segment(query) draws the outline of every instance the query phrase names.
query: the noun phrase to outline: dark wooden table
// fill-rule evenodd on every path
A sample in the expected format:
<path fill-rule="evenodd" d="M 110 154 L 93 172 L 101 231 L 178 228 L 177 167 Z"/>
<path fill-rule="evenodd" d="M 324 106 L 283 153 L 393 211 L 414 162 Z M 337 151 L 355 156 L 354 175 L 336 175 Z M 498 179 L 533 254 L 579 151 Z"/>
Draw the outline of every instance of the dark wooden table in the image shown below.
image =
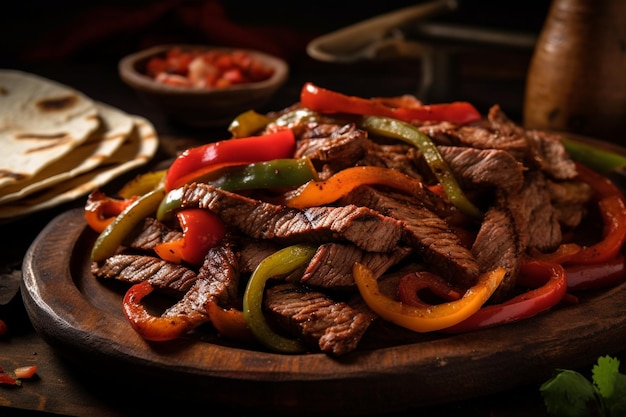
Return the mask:
<path fill-rule="evenodd" d="M 8 303 L 0 306 L 0 318 L 9 324 L 10 333 L 0 338 L 0 366 L 7 370 L 35 363 L 38 368 L 37 378 L 25 381 L 21 387 L 0 386 L 0 417 L 55 415 L 83 417 L 165 415 L 169 412 L 180 412 L 199 406 L 203 413 L 224 416 L 237 416 L 234 410 L 215 410 L 202 399 L 181 398 L 173 385 L 171 398 L 156 399 L 143 389 L 140 381 L 128 381 L 129 376 L 123 374 L 107 375 L 95 374 L 86 366 L 79 366 L 56 351 L 37 334 L 31 325 L 19 293 Z M 73 86 L 90 96 L 131 113 L 145 116 L 154 123 L 161 140 L 161 146 L 153 163 L 166 159 L 189 146 L 226 137 L 226 127 L 203 130 L 191 129 L 175 125 L 144 103 L 118 79 L 115 65 L 25 65 L 20 68 Z M 415 63 L 369 64 L 363 67 L 304 65 L 293 72 L 289 81 L 269 105 L 267 109 L 276 109 L 296 101 L 302 82 L 310 81 L 351 94 L 367 96 L 415 93 L 418 84 L 419 68 Z M 485 66 L 461 66 L 458 76 L 466 78 L 457 92 L 458 98 L 471 100 L 482 110 L 495 103 L 500 103 L 513 118 L 519 120 L 522 104 L 525 65 L 528 57 L 516 55 L 518 62 L 506 67 L 494 67 L 488 73 L 482 70 Z M 527 415 L 540 416 L 545 414 L 538 383 L 486 397 L 394 414 L 398 416 L 447 416 L 452 415 L 506 417 Z M 17 221 L 0 224 L 0 275 L 18 274 L 24 253 L 42 228 L 56 215 L 70 208 L 84 205 L 84 199 L 77 201 Z M 135 385 L 128 390 L 128 382 Z"/>

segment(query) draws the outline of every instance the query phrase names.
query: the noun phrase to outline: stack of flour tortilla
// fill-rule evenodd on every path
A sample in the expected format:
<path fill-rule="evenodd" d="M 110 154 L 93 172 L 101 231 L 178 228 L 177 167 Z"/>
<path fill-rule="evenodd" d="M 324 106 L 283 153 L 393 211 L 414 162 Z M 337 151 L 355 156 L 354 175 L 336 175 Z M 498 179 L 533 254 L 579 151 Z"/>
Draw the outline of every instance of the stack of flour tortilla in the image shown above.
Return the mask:
<path fill-rule="evenodd" d="M 0 70 L 0 200 L 0 218 L 13 218 L 45 209 L 79 198 L 117 177 L 150 161 L 158 148 L 158 138 L 153 125 L 146 119 L 123 111 L 93 99 L 70 87 L 33 74 L 11 70 Z"/>

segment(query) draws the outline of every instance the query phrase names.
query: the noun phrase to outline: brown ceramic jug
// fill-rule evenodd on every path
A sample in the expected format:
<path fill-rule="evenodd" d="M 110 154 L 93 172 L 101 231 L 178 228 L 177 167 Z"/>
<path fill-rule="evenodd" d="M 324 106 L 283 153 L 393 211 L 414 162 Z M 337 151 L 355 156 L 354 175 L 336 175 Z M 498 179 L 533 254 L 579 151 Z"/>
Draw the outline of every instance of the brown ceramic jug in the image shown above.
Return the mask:
<path fill-rule="evenodd" d="M 535 48 L 528 72 L 524 104 L 524 125 L 528 128 L 537 128 L 571 132 L 626 145 L 626 0 L 553 0 Z"/>

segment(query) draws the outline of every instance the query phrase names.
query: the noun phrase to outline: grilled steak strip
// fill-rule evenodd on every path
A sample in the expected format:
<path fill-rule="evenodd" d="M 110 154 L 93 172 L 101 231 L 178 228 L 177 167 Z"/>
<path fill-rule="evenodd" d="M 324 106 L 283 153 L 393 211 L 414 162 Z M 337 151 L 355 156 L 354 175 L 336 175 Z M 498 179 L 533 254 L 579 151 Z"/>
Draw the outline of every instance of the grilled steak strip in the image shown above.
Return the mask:
<path fill-rule="evenodd" d="M 542 251 L 554 250 L 561 241 L 561 230 L 558 221 L 558 212 L 551 206 L 549 193 L 544 176 L 538 170 L 528 174 L 524 188 L 518 193 L 507 194 L 504 190 L 498 191 L 495 203 L 486 214 L 478 234 L 472 247 L 472 252 L 476 258 L 480 267 L 483 272 L 502 266 L 507 270 L 507 275 L 491 298 L 494 301 L 501 301 L 509 297 L 514 286 L 519 272 L 521 257 L 527 250 L 533 248 Z"/>
<path fill-rule="evenodd" d="M 387 216 L 393 217 L 403 222 L 405 231 L 403 239 L 407 244 L 415 249 L 416 253 L 420 255 L 425 263 L 433 267 L 439 275 L 451 281 L 468 287 L 474 283 L 480 272 L 476 259 L 468 249 L 462 245 L 459 239 L 447 223 L 431 211 L 424 207 L 415 203 L 410 197 L 395 193 L 384 193 L 369 186 L 360 186 L 347 195 L 342 201 L 346 203 L 366 206 L 378 211 Z"/>
<path fill-rule="evenodd" d="M 151 256 L 132 254 L 118 254 L 108 258 L 100 265 L 94 262 L 91 267 L 92 274 L 98 278 L 107 279 L 115 279 L 133 284 L 145 281 L 147 281 L 154 287 L 163 290 L 170 290 L 178 292 L 183 292 L 188 290 L 197 278 L 196 273 L 190 269 L 182 265 L 174 264 Z"/>
<path fill-rule="evenodd" d="M 462 184 L 469 187 L 483 186 L 487 185 L 510 190 L 519 190 L 523 186 L 525 169 L 521 162 L 516 161 L 510 153 L 501 150 L 493 149 L 480 149 L 461 147 L 439 146 L 439 151 L 450 167 L 455 178 Z"/>
<path fill-rule="evenodd" d="M 392 266 L 406 257 L 412 250 L 406 247 L 401 247 L 388 253 L 365 252 L 352 245 L 331 243 L 321 245 L 310 261 L 301 278 L 301 282 L 310 286 L 342 290 L 355 289 L 355 283 L 352 273 L 352 269 L 355 262 L 359 262 L 372 270 L 375 276 L 380 276 Z"/>
<path fill-rule="evenodd" d="M 292 336 L 301 338 L 308 345 L 312 348 L 318 348 L 324 352 L 339 356 L 354 350 L 376 315 L 367 310 L 361 311 L 344 302 L 337 302 L 321 292 L 307 290 L 303 286 L 292 283 L 284 283 L 267 288 L 264 306 L 271 320 L 276 321 L 282 328 L 287 329 Z"/>
<path fill-rule="evenodd" d="M 172 229 L 166 226 L 166 225 L 154 218 L 146 218 L 141 229 L 136 234 L 132 235 L 127 244 L 131 248 L 143 250 L 152 250 L 157 244 L 177 240 L 182 238 L 183 234 L 181 231 Z"/>
<path fill-rule="evenodd" d="M 222 307 L 229 307 L 235 305 L 238 298 L 239 282 L 239 267 L 238 256 L 235 252 L 234 247 L 234 243 L 226 240 L 219 245 L 210 248 L 198 273 L 198 279 L 206 280 L 207 284 L 205 288 L 209 296 L 215 297 L 218 303 Z"/>
<path fill-rule="evenodd" d="M 194 183 L 184 186 L 181 206 L 206 208 L 214 212 L 226 222 L 252 238 L 273 240 L 285 244 L 290 244 L 306 242 L 313 243 L 321 243 L 343 241 L 350 241 L 363 250 L 375 252 L 388 252 L 397 247 L 402 235 L 402 224 L 393 218 L 387 217 L 365 207 L 348 206 L 338 207 L 313 207 L 301 210 L 268 203 L 219 189 L 203 183 Z"/>

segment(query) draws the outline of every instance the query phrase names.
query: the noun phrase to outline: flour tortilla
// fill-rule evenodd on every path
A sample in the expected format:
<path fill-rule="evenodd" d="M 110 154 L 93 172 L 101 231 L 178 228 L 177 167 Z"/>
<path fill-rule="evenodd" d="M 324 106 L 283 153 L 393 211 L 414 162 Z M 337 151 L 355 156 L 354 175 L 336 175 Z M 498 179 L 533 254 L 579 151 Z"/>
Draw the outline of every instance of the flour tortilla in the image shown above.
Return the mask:
<path fill-rule="evenodd" d="M 87 140 L 55 162 L 45 167 L 37 174 L 25 180 L 0 188 L 0 205 L 23 198 L 37 191 L 70 179 L 97 167 L 100 163 L 110 157 L 123 143 L 130 134 L 134 125 L 132 116 L 122 111 L 100 102 L 96 102 L 96 107 L 101 121 L 98 129 L 91 134 Z"/>
<path fill-rule="evenodd" d="M 9 70 L 0 70 L 0 142 L 2 149 L 0 156 L 0 188 L 25 180 L 35 175 L 48 165 L 56 161 L 71 151 L 88 138 L 99 126 L 98 111 L 93 100 L 71 87 L 25 72 Z"/>
<path fill-rule="evenodd" d="M 153 125 L 146 119 L 139 116 L 133 115 L 133 130 L 126 140 L 118 150 L 94 169 L 63 182 L 35 193 L 25 198 L 6 204 L 0 205 L 0 218 L 5 219 L 18 217 L 53 207 L 79 198 L 104 185 L 119 176 L 145 164 L 152 159 L 158 148 L 158 137 Z"/>

